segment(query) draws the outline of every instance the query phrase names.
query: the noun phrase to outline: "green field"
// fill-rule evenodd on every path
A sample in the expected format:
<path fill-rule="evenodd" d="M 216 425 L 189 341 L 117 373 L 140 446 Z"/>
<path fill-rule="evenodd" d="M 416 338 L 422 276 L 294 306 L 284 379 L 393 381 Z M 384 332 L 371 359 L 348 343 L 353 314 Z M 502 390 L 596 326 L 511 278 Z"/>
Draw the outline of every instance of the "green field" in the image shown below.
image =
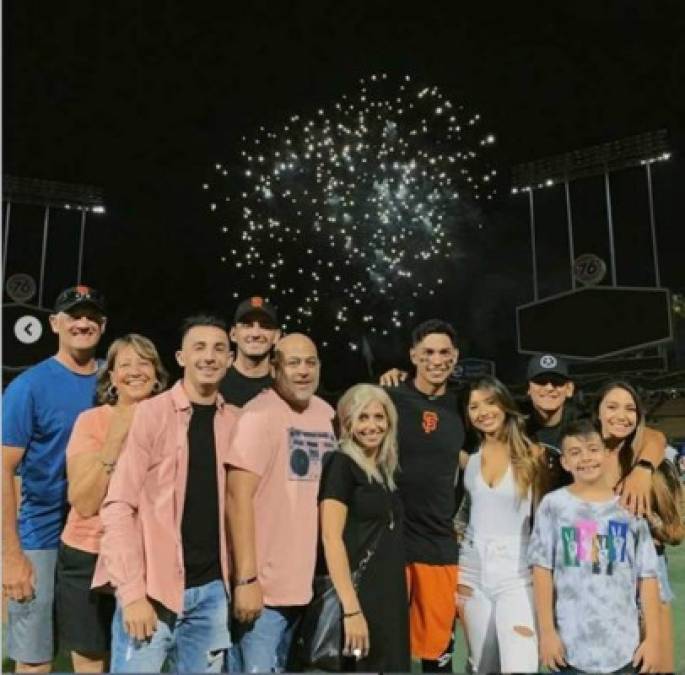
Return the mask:
<path fill-rule="evenodd" d="M 669 569 L 671 582 L 676 598 L 673 609 L 675 623 L 674 636 L 685 635 L 685 544 L 678 547 L 670 548 L 668 553 L 669 559 Z M 462 631 L 458 629 L 457 634 L 457 643 L 456 647 L 455 672 L 464 672 L 465 656 L 465 650 Z M 685 641 L 676 637 L 676 671 L 685 673 Z M 71 672 L 70 661 L 65 655 L 60 654 L 55 665 L 55 670 L 59 672 Z M 3 660 L 3 672 L 9 672 L 11 668 L 11 662 Z"/>
<path fill-rule="evenodd" d="M 668 553 L 669 559 L 669 574 L 673 590 L 676 596 L 673 607 L 674 615 L 674 633 L 676 645 L 676 654 L 675 667 L 677 672 L 685 672 L 685 642 L 682 638 L 685 633 L 685 544 L 682 544 L 678 547 L 670 548 Z M 679 634 L 682 639 L 677 639 Z"/>
<path fill-rule="evenodd" d="M 674 633 L 676 646 L 675 665 L 677 672 L 685 673 L 685 640 L 676 637 L 685 635 L 685 544 L 676 547 L 672 547 L 668 549 L 669 578 L 676 597 L 673 605 L 674 623 Z M 457 632 L 456 656 L 454 668 L 455 672 L 464 672 L 465 666 L 465 648 L 461 628 Z"/>

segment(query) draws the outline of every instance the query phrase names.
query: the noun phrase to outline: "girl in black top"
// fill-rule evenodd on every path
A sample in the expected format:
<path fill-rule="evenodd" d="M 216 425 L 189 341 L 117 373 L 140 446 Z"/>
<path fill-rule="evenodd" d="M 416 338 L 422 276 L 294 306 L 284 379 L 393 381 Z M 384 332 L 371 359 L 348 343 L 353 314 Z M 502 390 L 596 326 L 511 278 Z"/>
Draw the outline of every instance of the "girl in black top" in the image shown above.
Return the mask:
<path fill-rule="evenodd" d="M 349 657 L 342 670 L 347 671 L 406 672 L 410 671 L 408 608 L 401 523 L 401 503 L 396 489 L 395 474 L 397 467 L 397 413 L 388 395 L 379 387 L 364 384 L 354 386 L 345 393 L 338 404 L 340 427 L 340 450 L 331 454 L 325 465 L 319 497 L 323 549 L 328 571 L 343 608 L 344 654 Z M 365 557 L 368 561 L 358 588 L 353 585 L 352 572 Z"/>

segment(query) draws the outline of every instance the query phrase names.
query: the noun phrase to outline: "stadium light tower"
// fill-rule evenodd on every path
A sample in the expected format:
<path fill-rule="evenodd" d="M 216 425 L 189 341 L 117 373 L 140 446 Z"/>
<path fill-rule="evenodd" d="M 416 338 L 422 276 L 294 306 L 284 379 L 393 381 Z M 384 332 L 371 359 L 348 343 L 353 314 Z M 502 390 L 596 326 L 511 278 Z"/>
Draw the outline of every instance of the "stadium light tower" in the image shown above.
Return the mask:
<path fill-rule="evenodd" d="M 563 183 L 565 190 L 566 216 L 569 244 L 569 256 L 572 288 L 577 287 L 573 268 L 575 260 L 572 209 L 569 184 L 574 179 L 603 175 L 609 243 L 611 280 L 612 286 L 616 286 L 616 260 L 612 211 L 610 172 L 637 166 L 644 166 L 647 189 L 655 282 L 656 288 L 661 286 L 654 211 L 651 165 L 656 162 L 668 160 L 671 156 L 666 129 L 661 129 L 516 165 L 512 170 L 512 194 L 527 193 L 529 203 L 534 301 L 539 299 L 535 222 L 534 191 Z"/>
<path fill-rule="evenodd" d="M 48 232 L 51 208 L 81 211 L 77 276 L 77 283 L 81 283 L 82 277 L 86 220 L 89 213 L 102 214 L 106 212 L 102 189 L 93 186 L 3 175 L 3 199 L 6 203 L 4 216 L 3 279 L 3 288 L 5 284 L 12 204 L 36 205 L 44 207 L 40 271 L 38 295 L 38 307 L 42 307 L 47 253 Z"/>

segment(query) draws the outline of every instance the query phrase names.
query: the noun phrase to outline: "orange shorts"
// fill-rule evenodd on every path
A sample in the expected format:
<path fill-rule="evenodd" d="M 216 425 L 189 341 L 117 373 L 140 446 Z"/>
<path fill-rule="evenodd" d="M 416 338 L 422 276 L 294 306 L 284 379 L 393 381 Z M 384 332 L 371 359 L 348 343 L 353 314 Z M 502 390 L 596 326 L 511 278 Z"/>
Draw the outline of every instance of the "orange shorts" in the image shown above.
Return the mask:
<path fill-rule="evenodd" d="M 420 563 L 410 563 L 405 567 L 409 597 L 410 637 L 411 656 L 415 658 L 435 660 L 444 653 L 452 637 L 457 614 L 456 595 L 458 579 L 458 565 L 432 565 Z"/>

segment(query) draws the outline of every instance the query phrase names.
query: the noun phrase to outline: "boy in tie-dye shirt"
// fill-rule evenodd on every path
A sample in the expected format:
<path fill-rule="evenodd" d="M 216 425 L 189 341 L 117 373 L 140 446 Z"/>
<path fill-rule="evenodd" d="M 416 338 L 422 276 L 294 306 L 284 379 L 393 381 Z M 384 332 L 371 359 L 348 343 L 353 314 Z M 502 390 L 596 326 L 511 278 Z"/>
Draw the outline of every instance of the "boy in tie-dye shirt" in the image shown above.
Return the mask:
<path fill-rule="evenodd" d="M 553 670 L 563 669 L 569 672 L 632 672 L 639 666 L 642 671 L 651 672 L 659 657 L 655 632 L 658 619 L 657 557 L 646 521 L 634 517 L 620 506 L 606 475 L 608 451 L 600 435 L 589 420 L 579 420 L 568 425 L 562 434 L 562 465 L 574 478 L 573 484 L 550 493 L 542 500 L 535 517 L 535 526 L 529 548 L 529 562 L 532 566 L 538 626 L 541 663 Z M 639 593 L 645 620 L 645 639 L 640 643 L 639 617 L 636 598 Z"/>

